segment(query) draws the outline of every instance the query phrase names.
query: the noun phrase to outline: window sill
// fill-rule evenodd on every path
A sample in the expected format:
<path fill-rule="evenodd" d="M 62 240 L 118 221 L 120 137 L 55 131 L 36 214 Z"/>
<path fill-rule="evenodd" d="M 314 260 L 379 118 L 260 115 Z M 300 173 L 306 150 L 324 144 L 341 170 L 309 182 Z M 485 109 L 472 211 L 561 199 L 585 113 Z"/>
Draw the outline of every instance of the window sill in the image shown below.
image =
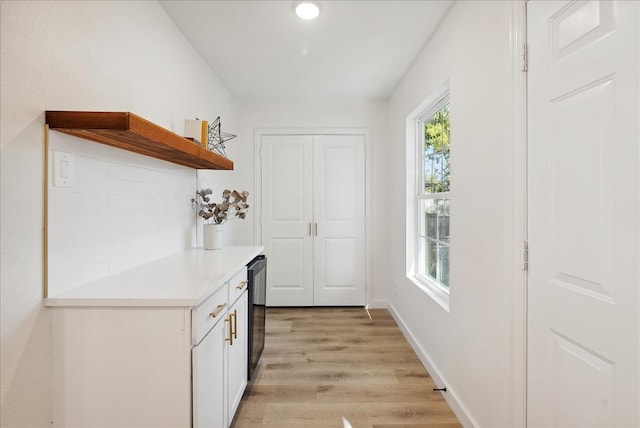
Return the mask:
<path fill-rule="evenodd" d="M 449 312 L 450 301 L 450 297 L 448 293 L 444 292 L 440 287 L 433 283 L 427 280 L 425 280 L 416 276 L 408 275 L 407 277 L 412 283 L 418 287 L 423 291 L 447 312 Z"/>

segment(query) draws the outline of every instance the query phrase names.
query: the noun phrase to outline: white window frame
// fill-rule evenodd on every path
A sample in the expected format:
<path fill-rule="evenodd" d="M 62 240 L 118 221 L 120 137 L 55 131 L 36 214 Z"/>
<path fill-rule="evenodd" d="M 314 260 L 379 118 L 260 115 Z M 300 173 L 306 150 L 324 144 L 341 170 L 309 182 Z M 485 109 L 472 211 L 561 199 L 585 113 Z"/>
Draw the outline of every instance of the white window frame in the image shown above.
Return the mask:
<path fill-rule="evenodd" d="M 412 179 L 407 181 L 407 278 L 422 290 L 447 311 L 449 310 L 450 290 L 451 283 L 448 288 L 430 277 L 420 273 L 420 257 L 424 257 L 420 248 L 420 224 L 422 213 L 422 201 L 426 199 L 451 199 L 451 191 L 431 194 L 424 192 L 424 123 L 439 110 L 450 102 L 448 82 L 446 83 L 407 117 L 407 155 L 414 159 L 408 159 L 407 166 L 412 165 L 415 174 L 408 174 Z"/>

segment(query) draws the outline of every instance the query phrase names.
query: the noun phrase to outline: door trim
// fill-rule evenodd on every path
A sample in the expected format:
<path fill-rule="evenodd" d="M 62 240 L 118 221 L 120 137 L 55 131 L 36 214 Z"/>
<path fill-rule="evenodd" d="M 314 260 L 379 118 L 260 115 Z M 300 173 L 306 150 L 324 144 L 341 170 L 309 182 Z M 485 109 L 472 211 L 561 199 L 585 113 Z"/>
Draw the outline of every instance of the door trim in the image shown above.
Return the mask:
<path fill-rule="evenodd" d="M 262 165 L 261 158 L 262 140 L 264 136 L 287 135 L 303 135 L 307 136 L 320 135 L 362 135 L 365 139 L 365 245 L 365 303 L 367 307 L 372 305 L 372 276 L 371 269 L 372 263 L 371 232 L 372 228 L 371 221 L 371 156 L 371 130 L 367 128 L 255 128 L 254 133 L 254 205 L 256 214 L 254 218 L 254 243 L 262 245 L 262 227 L 261 223 L 262 213 Z M 373 307 L 386 308 L 386 299 L 374 303 Z"/>
<path fill-rule="evenodd" d="M 526 68 L 527 18 L 526 9 L 528 0 L 512 2 L 510 43 L 512 63 L 513 125 L 513 178 L 514 188 L 513 202 L 514 284 L 511 297 L 513 328 L 512 334 L 514 358 L 512 360 L 514 365 L 511 369 L 510 395 L 515 397 L 512 403 L 510 420 L 519 422 L 519 426 L 526 427 L 527 413 L 527 300 L 528 275 L 525 264 L 526 253 L 525 244 L 528 239 L 527 230 L 528 196 L 527 192 L 528 170 L 527 147 L 528 143 L 527 112 L 527 73 Z"/>

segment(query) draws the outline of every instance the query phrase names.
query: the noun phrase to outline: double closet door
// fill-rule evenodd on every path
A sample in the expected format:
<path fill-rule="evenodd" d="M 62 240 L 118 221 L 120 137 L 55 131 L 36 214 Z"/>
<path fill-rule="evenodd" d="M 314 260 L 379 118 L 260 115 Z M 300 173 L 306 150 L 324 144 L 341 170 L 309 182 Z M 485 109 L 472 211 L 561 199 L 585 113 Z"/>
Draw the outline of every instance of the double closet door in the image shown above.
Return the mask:
<path fill-rule="evenodd" d="M 359 306 L 365 303 L 365 135 L 263 135 L 261 139 L 262 187 L 262 241 L 269 261 L 266 302 L 268 306 Z"/>

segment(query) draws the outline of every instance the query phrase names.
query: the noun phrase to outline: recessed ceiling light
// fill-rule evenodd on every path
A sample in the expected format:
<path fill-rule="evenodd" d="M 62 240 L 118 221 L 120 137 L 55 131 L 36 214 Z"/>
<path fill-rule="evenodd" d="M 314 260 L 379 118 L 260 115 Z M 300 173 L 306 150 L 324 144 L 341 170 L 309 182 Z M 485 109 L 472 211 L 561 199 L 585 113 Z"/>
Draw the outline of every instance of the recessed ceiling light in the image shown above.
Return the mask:
<path fill-rule="evenodd" d="M 301 18 L 301 19 L 310 20 L 317 18 L 320 14 L 321 8 L 319 3 L 314 1 L 299 1 L 294 4 L 294 10 L 297 16 Z"/>

